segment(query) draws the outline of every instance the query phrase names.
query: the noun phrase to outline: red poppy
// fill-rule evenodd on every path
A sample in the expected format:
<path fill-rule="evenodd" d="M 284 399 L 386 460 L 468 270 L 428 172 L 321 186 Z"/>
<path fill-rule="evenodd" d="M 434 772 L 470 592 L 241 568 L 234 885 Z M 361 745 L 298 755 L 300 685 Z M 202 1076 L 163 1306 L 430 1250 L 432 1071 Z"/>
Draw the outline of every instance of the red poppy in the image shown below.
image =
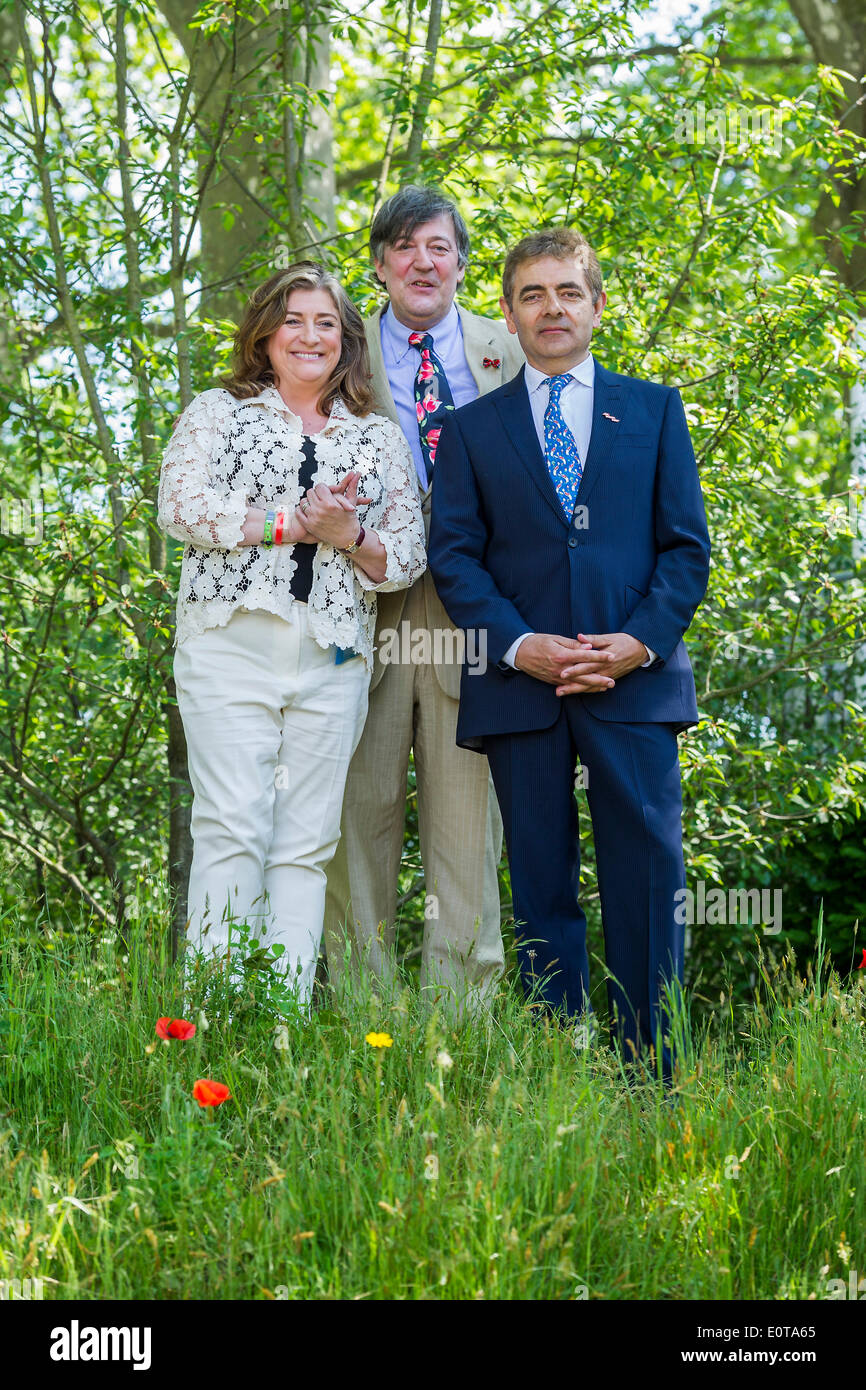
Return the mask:
<path fill-rule="evenodd" d="M 156 1028 L 156 1035 L 163 1039 L 173 1039 L 188 1040 L 196 1034 L 196 1025 L 183 1019 L 175 1019 L 167 1017 L 157 1019 Z"/>
<path fill-rule="evenodd" d="M 859 964 L 856 968 L 858 969 L 866 969 L 866 946 L 863 949 L 863 958 Z"/>
<path fill-rule="evenodd" d="M 202 1108 L 210 1106 L 218 1106 L 229 1098 L 231 1094 L 228 1087 L 223 1083 L 213 1081 L 206 1079 L 200 1079 L 195 1082 L 193 1089 L 193 1096 Z"/>

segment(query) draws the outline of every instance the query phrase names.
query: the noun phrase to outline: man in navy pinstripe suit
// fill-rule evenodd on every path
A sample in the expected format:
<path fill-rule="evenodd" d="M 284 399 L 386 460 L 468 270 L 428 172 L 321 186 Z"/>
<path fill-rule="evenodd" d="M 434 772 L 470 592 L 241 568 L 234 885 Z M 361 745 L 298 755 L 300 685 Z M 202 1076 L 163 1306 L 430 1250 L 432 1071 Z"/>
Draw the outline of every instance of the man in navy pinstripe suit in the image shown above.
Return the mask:
<path fill-rule="evenodd" d="M 455 624 L 487 641 L 487 667 L 462 671 L 457 743 L 487 754 L 503 816 L 523 986 L 534 1000 L 567 1021 L 590 1014 L 585 915 L 578 901 L 579 861 L 575 768 L 579 765 L 592 817 L 614 1033 L 628 1061 L 656 1047 L 666 1082 L 674 1067 L 665 1007 L 665 991 L 682 986 L 684 927 L 676 921 L 676 891 L 685 887 L 677 733 L 698 721 L 695 685 L 683 638 L 707 585 L 710 547 L 698 471 L 678 390 L 607 371 L 588 351 L 606 301 L 597 257 L 582 236 L 565 228 L 526 236 L 506 257 L 501 305 L 510 331 L 517 334 L 528 363 L 510 382 L 453 413 L 441 431 L 433 490 L 428 562 L 441 600 Z"/>

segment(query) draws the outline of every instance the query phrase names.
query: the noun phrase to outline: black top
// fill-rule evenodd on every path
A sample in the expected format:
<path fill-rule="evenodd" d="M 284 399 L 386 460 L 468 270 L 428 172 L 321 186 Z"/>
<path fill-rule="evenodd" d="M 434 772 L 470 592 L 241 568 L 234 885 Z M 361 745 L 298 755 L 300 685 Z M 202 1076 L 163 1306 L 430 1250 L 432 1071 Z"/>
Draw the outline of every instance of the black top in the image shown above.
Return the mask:
<path fill-rule="evenodd" d="M 296 568 L 290 582 L 290 591 L 296 601 L 307 602 L 311 591 L 313 574 L 313 561 L 317 543 L 308 543 L 298 542 L 293 549 L 293 558 Z M 303 435 L 303 459 L 299 472 L 299 483 L 302 494 L 312 487 L 313 474 L 316 467 L 314 437 Z"/>

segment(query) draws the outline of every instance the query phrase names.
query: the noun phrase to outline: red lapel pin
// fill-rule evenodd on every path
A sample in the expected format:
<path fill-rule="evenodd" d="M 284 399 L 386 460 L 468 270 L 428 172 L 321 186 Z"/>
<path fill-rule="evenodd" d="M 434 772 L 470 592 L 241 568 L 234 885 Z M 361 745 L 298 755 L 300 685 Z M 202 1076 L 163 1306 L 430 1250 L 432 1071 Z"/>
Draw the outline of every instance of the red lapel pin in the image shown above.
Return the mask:
<path fill-rule="evenodd" d="M 491 359 L 486 356 L 483 360 L 483 367 L 497 369 L 501 366 L 501 359 L 495 358 Z"/>

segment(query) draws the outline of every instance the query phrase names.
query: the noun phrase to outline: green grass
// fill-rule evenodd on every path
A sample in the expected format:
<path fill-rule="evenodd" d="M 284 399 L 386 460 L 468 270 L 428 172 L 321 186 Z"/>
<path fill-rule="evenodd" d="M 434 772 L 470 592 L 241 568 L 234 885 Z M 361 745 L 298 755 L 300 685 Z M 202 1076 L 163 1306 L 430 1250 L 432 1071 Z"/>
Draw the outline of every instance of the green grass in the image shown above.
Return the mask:
<path fill-rule="evenodd" d="M 456 1026 L 420 1005 L 410 986 L 388 1003 L 360 990 L 314 1014 L 312 1022 L 287 1021 L 283 1050 L 276 1050 L 274 1014 L 260 1001 L 265 979 L 233 999 L 231 1023 L 222 1002 L 201 983 L 186 1015 L 196 1022 L 201 1002 L 208 1022 L 189 1043 L 156 1041 L 155 1019 L 181 1010 L 180 981 L 155 944 L 164 938 L 163 922 L 142 917 L 131 958 L 118 960 L 111 945 L 85 933 L 41 935 L 4 925 L 0 1001 L 0 1278 L 43 1278 L 46 1298 L 773 1299 L 823 1297 L 826 1279 L 866 1273 L 863 1085 L 866 1057 L 863 977 L 800 978 L 789 960 L 773 972 L 762 964 L 758 995 L 746 1010 L 722 1001 L 711 1017 L 691 1025 L 687 1062 L 672 1098 L 654 1084 L 629 1084 L 609 1049 L 577 1052 L 563 1031 L 533 1020 L 510 982 L 503 986 L 490 1021 Z M 197 1076 L 225 1081 L 233 1098 L 217 1109 L 201 1110 L 190 1095 Z M 388 1031 L 394 1045 L 381 1051 L 364 1042 L 367 1031 Z"/>

